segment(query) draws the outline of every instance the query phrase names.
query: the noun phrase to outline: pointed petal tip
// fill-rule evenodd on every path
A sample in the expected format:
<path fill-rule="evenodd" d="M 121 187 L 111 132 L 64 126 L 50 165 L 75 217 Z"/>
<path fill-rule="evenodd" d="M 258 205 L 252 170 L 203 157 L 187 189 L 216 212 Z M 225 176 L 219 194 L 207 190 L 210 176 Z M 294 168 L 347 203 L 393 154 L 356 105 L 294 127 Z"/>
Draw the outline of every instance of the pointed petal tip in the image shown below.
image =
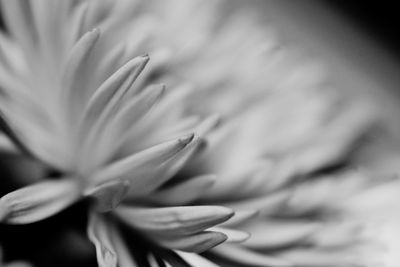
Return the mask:
<path fill-rule="evenodd" d="M 220 232 L 208 231 L 203 233 L 209 237 L 205 239 L 203 244 L 197 246 L 193 248 L 191 252 L 197 253 L 201 253 L 211 249 L 223 243 L 228 240 L 228 236 L 225 234 Z"/>
<path fill-rule="evenodd" d="M 150 58 L 151 57 L 147 54 L 143 54 L 145 55 L 138 56 L 133 59 L 139 59 L 137 60 L 143 61 L 144 66 L 145 65 L 149 62 Z"/>
<path fill-rule="evenodd" d="M 232 226 L 240 224 L 258 216 L 260 212 L 259 210 L 238 210 L 240 211 L 236 211 L 233 217 L 227 221 L 223 223 L 223 225 L 228 226 Z"/>
<path fill-rule="evenodd" d="M 139 72 L 140 73 L 141 73 L 143 69 L 144 69 L 148 62 L 149 62 L 150 58 L 148 55 L 143 55 L 145 56 L 138 56 L 133 58 L 124 65 L 128 68 L 126 69 L 133 69 L 138 68 Z"/>
<path fill-rule="evenodd" d="M 223 206 L 197 206 L 198 208 L 202 208 L 204 212 L 205 211 L 209 213 L 211 212 L 209 211 L 213 211 L 212 214 L 214 214 L 215 217 L 219 219 L 219 223 L 225 222 L 226 221 L 233 217 L 235 215 L 235 211 L 233 209 Z"/>
<path fill-rule="evenodd" d="M 122 67 L 120 68 L 122 69 L 130 71 L 133 69 L 137 68 L 139 65 L 140 73 L 146 65 L 150 59 L 151 58 L 147 55 L 142 55 L 144 56 L 137 56 L 132 58 Z"/>
<path fill-rule="evenodd" d="M 227 236 L 227 238 L 225 242 L 230 243 L 240 243 L 244 242 L 250 238 L 252 234 L 246 231 L 238 230 L 230 228 L 226 228 L 217 226 L 215 227 L 211 228 L 208 230 L 217 232 L 222 233 Z"/>
<path fill-rule="evenodd" d="M 86 39 L 88 43 L 92 44 L 96 43 L 100 36 L 101 32 L 99 28 L 93 28 L 93 29 L 85 33 L 81 38 L 81 40 L 85 40 Z"/>
<path fill-rule="evenodd" d="M 183 145 L 185 146 L 189 144 L 195 137 L 195 134 L 193 133 L 191 133 L 178 139 L 178 142 Z"/>
<path fill-rule="evenodd" d="M 210 247 L 207 249 L 209 249 L 223 243 L 228 240 L 228 236 L 226 234 L 219 232 L 210 232 L 214 234 L 213 235 L 212 242 L 210 242 Z"/>

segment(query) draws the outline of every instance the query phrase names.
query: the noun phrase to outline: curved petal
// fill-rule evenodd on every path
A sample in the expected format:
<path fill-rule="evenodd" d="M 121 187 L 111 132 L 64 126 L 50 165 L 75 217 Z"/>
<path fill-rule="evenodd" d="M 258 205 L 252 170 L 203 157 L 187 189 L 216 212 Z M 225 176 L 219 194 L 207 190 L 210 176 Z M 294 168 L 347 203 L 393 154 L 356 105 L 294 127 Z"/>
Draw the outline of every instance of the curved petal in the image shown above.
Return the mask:
<path fill-rule="evenodd" d="M 116 209 L 117 214 L 127 223 L 141 230 L 154 235 L 167 236 L 174 236 L 187 235 L 199 232 L 209 228 L 225 221 L 232 217 L 234 213 L 232 210 L 221 206 L 183 206 L 159 208 L 142 208 L 122 206 Z"/>
<path fill-rule="evenodd" d="M 111 181 L 97 186 L 88 190 L 84 194 L 87 196 L 93 197 L 96 201 L 96 209 L 99 211 L 104 212 L 112 210 L 116 208 L 117 206 L 123 199 L 127 194 L 129 190 L 130 183 L 126 180 L 117 180 L 115 181 Z"/>
<path fill-rule="evenodd" d="M 226 241 L 227 237 L 224 233 L 208 231 L 202 231 L 204 232 L 197 233 L 192 235 L 182 236 L 174 238 L 163 238 L 158 240 L 159 243 L 164 246 L 171 249 L 176 249 L 188 252 L 201 253 L 210 249 Z"/>
<path fill-rule="evenodd" d="M 93 242 L 96 248 L 97 262 L 98 260 L 99 267 L 135 267 L 137 266 L 130 253 L 120 233 L 113 222 L 105 216 L 92 212 L 89 217 L 89 222 L 87 231 L 89 239 Z"/>
<path fill-rule="evenodd" d="M 80 187 L 78 181 L 68 177 L 58 180 L 50 180 L 25 187 L 7 194 L 0 199 L 0 221 L 13 224 L 23 224 L 35 222 L 56 214 L 76 201 L 80 198 Z"/>

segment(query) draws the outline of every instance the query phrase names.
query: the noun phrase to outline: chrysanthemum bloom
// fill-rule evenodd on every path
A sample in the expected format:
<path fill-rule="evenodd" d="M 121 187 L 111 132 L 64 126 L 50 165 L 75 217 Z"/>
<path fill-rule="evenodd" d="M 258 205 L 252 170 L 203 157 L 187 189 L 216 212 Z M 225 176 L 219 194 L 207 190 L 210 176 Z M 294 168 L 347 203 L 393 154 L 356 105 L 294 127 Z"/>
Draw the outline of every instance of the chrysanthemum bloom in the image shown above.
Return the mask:
<path fill-rule="evenodd" d="M 279 48 L 271 32 L 267 35 L 243 17 L 232 18 L 224 25 L 215 16 L 217 1 L 203 4 L 199 1 L 170 1 L 167 8 L 156 1 L 130 1 L 2 0 L 2 7 L 7 33 L 1 33 L 0 67 L 1 103 L 1 128 L 18 150 L 46 166 L 49 176 L 5 195 L 0 199 L 0 219 L 5 224 L 26 224 L 45 219 L 84 199 L 90 199 L 88 236 L 96 247 L 97 259 L 100 266 L 215 266 L 344 266 L 361 261 L 352 257 L 370 243 L 361 239 L 360 220 L 347 216 L 357 205 L 356 194 L 367 189 L 374 179 L 345 168 L 353 149 L 375 122 L 368 100 L 353 101 L 332 90 L 316 65 L 298 64 L 297 55 Z M 163 79 L 170 89 L 161 84 L 152 84 Z M 337 202 L 346 199 L 348 206 Z"/>

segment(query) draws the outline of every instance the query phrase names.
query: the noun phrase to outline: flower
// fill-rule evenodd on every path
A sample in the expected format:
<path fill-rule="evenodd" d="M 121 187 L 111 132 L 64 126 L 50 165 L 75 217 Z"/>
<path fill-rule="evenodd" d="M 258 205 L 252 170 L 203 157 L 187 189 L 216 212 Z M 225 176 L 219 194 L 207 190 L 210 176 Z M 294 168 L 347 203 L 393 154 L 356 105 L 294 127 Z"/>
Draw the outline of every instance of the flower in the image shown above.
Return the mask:
<path fill-rule="evenodd" d="M 10 1 L 2 0 L 4 18 L 9 34 L 1 33 L 1 128 L 19 151 L 44 165 L 49 176 L 4 195 L 0 200 L 0 220 L 7 224 L 29 224 L 48 218 L 84 199 L 90 199 L 88 236 L 95 246 L 99 266 L 155 266 L 176 265 L 213 266 L 213 262 L 227 266 L 339 266 L 360 261 L 350 257 L 363 248 L 361 222 L 347 214 L 357 210 L 357 196 L 377 181 L 364 173 L 347 170 L 352 150 L 377 121 L 369 99 L 356 100 L 330 88 L 319 65 L 296 60 L 296 54 L 279 48 L 273 32 L 261 33 L 257 23 L 240 16 L 230 16 L 228 22 L 217 19 L 219 2 L 170 1 L 168 10 L 158 1 L 56 1 L 52 0 Z M 158 81 L 166 81 L 169 89 L 162 85 Z M 346 198 L 346 206 L 337 202 Z"/>

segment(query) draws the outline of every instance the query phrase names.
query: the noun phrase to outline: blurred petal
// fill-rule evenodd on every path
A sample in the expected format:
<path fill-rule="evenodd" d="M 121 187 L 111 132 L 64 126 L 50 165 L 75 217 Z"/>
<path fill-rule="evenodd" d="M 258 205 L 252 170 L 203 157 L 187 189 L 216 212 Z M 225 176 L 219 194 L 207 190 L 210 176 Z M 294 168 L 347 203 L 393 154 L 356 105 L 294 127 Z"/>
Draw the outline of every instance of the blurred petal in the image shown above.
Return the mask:
<path fill-rule="evenodd" d="M 225 244 L 220 246 L 213 249 L 212 251 L 218 255 L 228 259 L 233 262 L 248 266 L 256 266 L 263 267 L 267 266 L 276 267 L 289 267 L 296 266 L 289 261 L 279 258 L 274 257 L 259 253 L 237 246 L 228 244 Z"/>
<path fill-rule="evenodd" d="M 64 104 L 70 112 L 70 114 L 64 114 L 71 117 L 66 118 L 69 120 L 75 119 L 77 115 L 77 111 L 81 109 L 79 105 L 85 97 L 85 90 L 81 87 L 84 87 L 83 82 L 84 78 L 80 76 L 83 75 L 84 67 L 83 65 L 86 64 L 92 51 L 94 48 L 96 43 L 100 36 L 100 32 L 97 28 L 91 31 L 86 33 L 74 46 L 71 51 L 70 57 L 66 66 L 63 81 L 63 86 L 61 94 L 61 97 L 65 98 L 66 100 Z"/>
<path fill-rule="evenodd" d="M 80 198 L 80 189 L 78 181 L 74 178 L 69 177 L 65 177 L 59 180 L 50 180 L 25 187 L 7 194 L 0 199 L 0 218 L 2 222 L 14 224 L 22 224 L 35 222 L 56 214 L 76 201 Z"/>
<path fill-rule="evenodd" d="M 167 160 L 183 149 L 193 140 L 194 136 L 193 134 L 189 134 L 176 140 L 169 141 L 152 147 L 148 149 L 118 161 L 106 167 L 95 174 L 92 178 L 96 183 L 100 183 L 111 180 L 111 179 L 122 178 L 128 173 L 135 171 L 140 168 L 154 168 L 163 162 Z"/>
<path fill-rule="evenodd" d="M 117 267 L 117 253 L 115 249 L 114 245 L 112 241 L 112 225 L 104 219 L 95 213 L 91 213 L 88 226 L 88 235 L 89 239 L 93 242 L 96 248 L 97 261 L 100 267 Z"/>
<path fill-rule="evenodd" d="M 118 205 L 128 193 L 130 184 L 129 181 L 123 180 L 115 180 L 117 181 L 112 181 L 101 184 L 97 186 L 86 191 L 84 195 L 92 197 L 96 200 L 96 210 L 103 212 L 109 211 L 115 209 Z"/>
<path fill-rule="evenodd" d="M 121 217 L 126 223 L 131 225 L 148 233 L 163 236 L 176 236 L 187 235 L 199 232 L 223 222 L 233 216 L 234 212 L 230 209 L 220 206 L 184 206 L 176 207 L 154 208 L 138 208 L 126 206 L 121 206 L 116 211 L 119 217 Z"/>
<path fill-rule="evenodd" d="M 199 255 L 193 253 L 189 253 L 180 251 L 176 251 L 176 253 L 180 256 L 192 266 L 212 267 L 217 267 L 219 266 L 215 264 L 203 257 Z"/>
<path fill-rule="evenodd" d="M 179 236 L 177 237 L 163 238 L 157 241 L 164 246 L 171 249 L 176 249 L 188 252 L 201 253 L 210 249 L 220 244 L 225 241 L 226 241 L 227 237 L 226 235 L 218 232 L 205 231 L 191 235 Z"/>
<path fill-rule="evenodd" d="M 146 196 L 147 201 L 159 204 L 166 205 L 181 205 L 189 203 L 201 197 L 204 192 L 205 191 L 212 186 L 215 181 L 215 175 L 204 175 L 200 176 L 194 177 L 175 185 L 166 187 L 152 193 L 148 196 Z"/>

